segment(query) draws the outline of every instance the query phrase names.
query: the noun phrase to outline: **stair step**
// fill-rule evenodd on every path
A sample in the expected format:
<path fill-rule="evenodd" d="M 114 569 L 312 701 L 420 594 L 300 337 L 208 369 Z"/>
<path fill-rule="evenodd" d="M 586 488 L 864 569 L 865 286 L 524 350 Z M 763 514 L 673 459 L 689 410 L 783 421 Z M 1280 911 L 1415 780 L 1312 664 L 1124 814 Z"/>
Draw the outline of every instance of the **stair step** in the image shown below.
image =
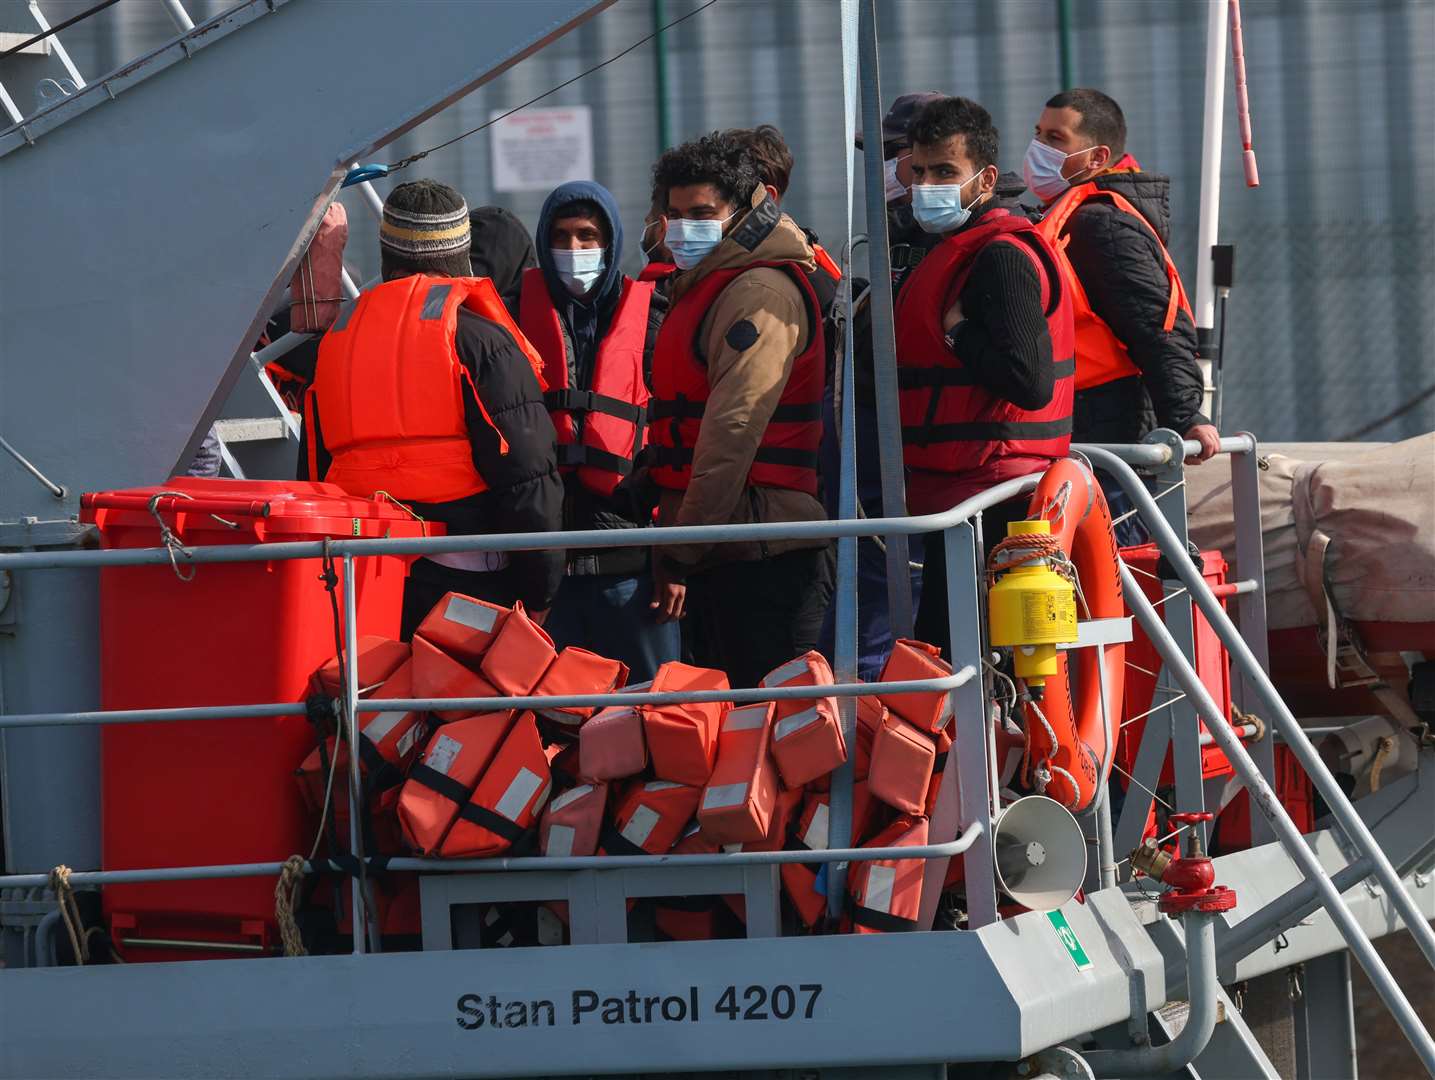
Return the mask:
<path fill-rule="evenodd" d="M 287 438 L 287 430 L 283 419 L 278 417 L 256 418 L 222 419 L 214 421 L 215 431 L 226 444 L 275 440 L 283 440 Z"/>

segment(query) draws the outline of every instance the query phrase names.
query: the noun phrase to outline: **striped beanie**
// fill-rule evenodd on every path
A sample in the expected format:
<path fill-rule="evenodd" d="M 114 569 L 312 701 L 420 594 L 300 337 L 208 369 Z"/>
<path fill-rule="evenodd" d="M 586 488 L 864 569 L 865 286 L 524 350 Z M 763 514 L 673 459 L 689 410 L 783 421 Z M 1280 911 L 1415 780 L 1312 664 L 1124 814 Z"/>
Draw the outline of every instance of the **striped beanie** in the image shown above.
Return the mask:
<path fill-rule="evenodd" d="M 449 276 L 469 275 L 470 225 L 468 208 L 462 196 L 451 187 L 432 180 L 421 180 L 396 186 L 385 201 L 380 228 L 380 240 L 385 280 L 421 271 Z"/>

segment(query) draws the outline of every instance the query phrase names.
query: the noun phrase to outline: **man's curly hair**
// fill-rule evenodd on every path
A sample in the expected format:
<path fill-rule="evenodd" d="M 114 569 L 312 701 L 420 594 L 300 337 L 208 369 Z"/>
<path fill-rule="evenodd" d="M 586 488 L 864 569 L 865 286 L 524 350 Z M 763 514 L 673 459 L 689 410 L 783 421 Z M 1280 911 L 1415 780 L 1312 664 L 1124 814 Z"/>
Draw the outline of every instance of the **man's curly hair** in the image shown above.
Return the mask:
<path fill-rule="evenodd" d="M 665 204 L 667 192 L 672 188 L 701 184 L 712 184 L 723 199 L 740 210 L 747 206 L 760 182 L 758 172 L 746 144 L 732 133 L 715 131 L 696 139 L 667 150 L 660 156 L 653 169 L 654 192 Z"/>

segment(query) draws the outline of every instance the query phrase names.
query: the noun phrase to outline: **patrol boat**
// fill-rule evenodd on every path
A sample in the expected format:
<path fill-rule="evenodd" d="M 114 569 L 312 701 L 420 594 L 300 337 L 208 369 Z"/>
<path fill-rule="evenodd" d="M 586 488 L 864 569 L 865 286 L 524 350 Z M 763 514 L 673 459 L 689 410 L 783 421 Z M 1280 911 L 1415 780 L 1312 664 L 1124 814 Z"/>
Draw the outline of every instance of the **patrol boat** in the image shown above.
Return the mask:
<path fill-rule="evenodd" d="M 937 516 L 858 518 L 847 449 L 840 521 L 705 529 L 704 542 L 806 533 L 839 542 L 838 637 L 832 682 L 737 691 L 648 689 L 547 700 L 574 708 L 836 699 L 848 748 L 861 742 L 860 702 L 881 689 L 855 679 L 853 568 L 858 537 L 881 537 L 901 570 L 908 537 L 940 530 L 949 554 L 953 663 L 888 685 L 945 702 L 952 733 L 923 840 L 898 849 L 856 846 L 853 762 L 833 771 L 823 827 L 799 849 L 468 859 L 366 858 L 357 827 L 347 857 L 257 854 L 253 845 L 294 780 L 259 768 L 227 791 L 194 790 L 191 767 L 235 730 L 258 740 L 289 731 L 307 752 L 305 703 L 227 693 L 301 630 L 314 667 L 330 655 L 329 597 L 342 644 L 357 656 L 371 600 L 402 579 L 402 560 L 426 552 L 613 544 L 611 534 L 433 538 L 392 507 L 290 485 L 298 425 L 262 369 L 297 340 L 250 351 L 344 182 L 379 204 L 366 163 L 397 136 L 603 11 L 612 0 L 426 3 L 421 27 L 402 3 L 246 0 L 196 25 L 180 0 L 164 0 L 176 37 L 99 78 L 83 78 L 34 3 L 37 32 L 70 67 L 72 90 L 25 113 L 0 89 L 0 207 L 9 257 L 1 268 L 0 690 L 5 872 L 0 878 L 0 1076 L 486 1077 L 705 1074 L 865 1078 L 1279 1075 L 1254 1013 L 1283 1001 L 1299 1076 L 1355 1076 L 1350 961 L 1361 964 L 1422 1068 L 1435 1074 L 1435 1044 L 1371 942 L 1404 926 L 1424 959 L 1435 963 L 1435 747 L 1431 744 L 1430 617 L 1405 602 L 1430 584 L 1430 498 L 1399 506 L 1406 544 L 1378 551 L 1381 475 L 1431 483 L 1428 440 L 1360 456 L 1263 447 L 1248 433 L 1222 439 L 1224 461 L 1187 476 L 1180 436 L 1161 431 L 1139 446 L 1083 447 L 1066 466 L 1082 478 L 1037 511 L 1057 519 L 1097 466 L 1118 479 L 1156 543 L 1145 562 L 1128 551 L 1118 567 L 1126 611 L 1081 618 L 1057 643 L 1005 637 L 998 651 L 1049 646 L 1095 677 L 1076 690 L 1123 720 L 1122 806 L 1102 792 L 1075 818 L 1054 799 L 1016 795 L 996 751 L 1001 737 L 1027 737 L 988 629 L 977 534 L 982 510 L 1047 481 L 1013 480 Z M 846 887 L 881 863 L 921 899 L 908 933 L 793 933 L 782 871 L 801 866 L 839 930 Z M 628 908 L 654 896 L 741 898 L 745 932 L 723 940 L 631 941 Z M 874 3 L 842 0 L 845 127 L 880 121 Z M 248 916 L 310 877 L 349 924 L 326 953 Z M 362 718 L 396 710 L 541 706 L 539 698 L 363 699 L 355 663 L 332 688 L 345 745 L 358 745 Z M 484 927 L 499 904 L 566 904 L 562 945 L 501 948 Z M 347 59 L 401 36 L 422 48 L 423 63 L 353 80 Z M 214 426 L 230 478 L 176 493 L 172 481 Z M 398 877 L 415 882 L 417 941 L 386 935 L 379 895 Z M 193 847 L 141 866 L 116 853 L 176 824 L 194 824 Z M 1226 4 L 1213 3 L 1208 86 L 1218 137 Z M 1101 657 L 1146 655 L 1146 689 L 1116 696 Z M 164 765 L 165 783 L 138 791 L 108 766 L 118 745 L 137 769 Z M 337 795 L 352 826 L 366 813 L 356 754 Z M 1350 501 L 1353 517 L 1322 516 L 1300 500 L 1316 489 Z M 879 385 L 895 401 L 889 325 L 877 334 Z M 1374 596 L 1351 582 L 1351 560 L 1395 586 Z M 64 176 L 91 177 L 87 199 L 60 198 Z M 698 540 L 692 529 L 649 533 L 644 543 Z M 1282 640 L 1298 641 L 1319 664 L 1291 664 Z M 865 160 L 869 193 L 882 191 L 876 153 Z M 1298 553 L 1268 574 L 1274 544 Z M 874 237 L 886 226 L 877 202 L 867 215 Z M 119 687 L 145 700 L 116 708 Z"/>

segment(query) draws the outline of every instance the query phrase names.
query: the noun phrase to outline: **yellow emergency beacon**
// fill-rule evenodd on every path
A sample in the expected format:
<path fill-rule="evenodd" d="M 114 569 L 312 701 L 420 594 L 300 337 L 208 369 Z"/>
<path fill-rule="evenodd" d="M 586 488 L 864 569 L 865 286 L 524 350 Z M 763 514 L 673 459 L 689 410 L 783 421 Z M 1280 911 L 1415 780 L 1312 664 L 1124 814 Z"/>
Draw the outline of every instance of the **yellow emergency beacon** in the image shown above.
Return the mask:
<path fill-rule="evenodd" d="M 1053 570 L 1048 559 L 1042 558 L 1017 564 L 1004 570 L 999 561 L 994 569 L 1000 576 L 989 592 L 988 602 L 991 645 L 1013 648 L 1016 675 L 1033 687 L 1044 686 L 1045 679 L 1058 673 L 1056 644 L 1074 642 L 1077 636 L 1077 618 L 1074 587 L 1070 581 Z M 1028 535 L 1050 535 L 1050 524 L 1047 520 L 1014 521 L 1008 525 L 1008 537 Z"/>

